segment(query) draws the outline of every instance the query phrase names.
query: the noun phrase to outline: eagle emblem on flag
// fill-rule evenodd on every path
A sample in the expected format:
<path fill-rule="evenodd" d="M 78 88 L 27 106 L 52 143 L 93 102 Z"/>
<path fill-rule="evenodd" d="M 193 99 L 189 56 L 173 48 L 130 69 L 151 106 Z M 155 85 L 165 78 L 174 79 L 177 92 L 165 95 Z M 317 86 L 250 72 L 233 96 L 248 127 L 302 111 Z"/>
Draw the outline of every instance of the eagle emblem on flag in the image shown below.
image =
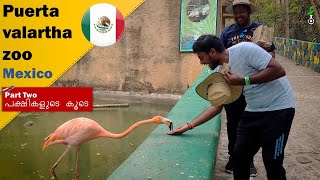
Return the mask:
<path fill-rule="evenodd" d="M 110 31 L 113 25 L 110 20 L 107 16 L 103 16 L 99 18 L 95 24 L 94 22 L 94 26 L 97 31 L 101 33 L 106 33 Z"/>

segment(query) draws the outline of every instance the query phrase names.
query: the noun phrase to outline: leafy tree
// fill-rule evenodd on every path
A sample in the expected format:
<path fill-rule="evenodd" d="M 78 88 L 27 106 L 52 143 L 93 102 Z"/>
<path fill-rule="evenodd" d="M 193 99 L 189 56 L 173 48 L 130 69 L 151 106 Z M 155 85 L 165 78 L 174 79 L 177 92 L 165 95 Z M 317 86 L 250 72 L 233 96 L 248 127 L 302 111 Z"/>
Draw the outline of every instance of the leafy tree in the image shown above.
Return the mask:
<path fill-rule="evenodd" d="M 289 37 L 292 39 L 297 39 L 301 40 L 308 41 L 320 42 L 320 27 L 318 30 L 317 24 L 310 25 L 308 22 L 309 17 L 308 12 L 311 5 L 310 1 L 314 1 L 315 6 L 314 10 L 317 11 L 320 4 L 320 0 L 300 1 L 302 0 L 288 0 L 288 6 L 289 22 L 290 23 L 286 24 L 286 17 L 285 19 L 286 11 L 285 0 L 272 0 L 274 1 L 266 0 L 252 0 L 258 7 L 258 11 L 252 15 L 252 20 L 256 21 L 261 22 L 269 26 L 274 27 L 275 31 L 274 36 L 286 37 L 286 25 L 288 26 L 289 32 Z M 320 19 L 319 18 L 315 20 L 320 23 Z"/>

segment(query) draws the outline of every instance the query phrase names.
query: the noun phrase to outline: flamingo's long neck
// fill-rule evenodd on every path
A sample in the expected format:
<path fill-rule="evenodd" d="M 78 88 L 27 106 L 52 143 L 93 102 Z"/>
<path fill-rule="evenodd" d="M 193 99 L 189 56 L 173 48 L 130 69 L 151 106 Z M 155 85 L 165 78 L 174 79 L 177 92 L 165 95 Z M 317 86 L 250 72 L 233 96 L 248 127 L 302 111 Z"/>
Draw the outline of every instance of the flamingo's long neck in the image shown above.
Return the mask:
<path fill-rule="evenodd" d="M 152 119 L 147 119 L 149 120 L 144 120 L 137 122 L 132 125 L 125 131 L 119 134 L 109 133 L 111 132 L 105 131 L 100 134 L 100 137 L 105 137 L 116 138 L 120 138 L 124 137 L 129 134 L 132 130 L 141 125 L 145 124 L 154 123 L 154 120 Z"/>

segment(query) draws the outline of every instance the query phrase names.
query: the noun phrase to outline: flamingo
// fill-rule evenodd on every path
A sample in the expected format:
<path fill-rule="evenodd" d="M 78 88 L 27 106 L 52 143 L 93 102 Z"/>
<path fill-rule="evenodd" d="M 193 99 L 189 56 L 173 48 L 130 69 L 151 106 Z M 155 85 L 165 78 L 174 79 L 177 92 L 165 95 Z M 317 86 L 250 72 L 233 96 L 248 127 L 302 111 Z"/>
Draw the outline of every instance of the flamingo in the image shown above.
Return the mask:
<path fill-rule="evenodd" d="M 82 143 L 101 137 L 120 138 L 124 137 L 129 134 L 132 130 L 141 125 L 151 123 L 164 124 L 168 126 L 171 131 L 173 128 L 172 121 L 168 119 L 161 116 L 155 116 L 153 118 L 136 122 L 123 132 L 119 134 L 115 134 L 107 131 L 96 122 L 94 120 L 82 117 L 72 119 L 66 122 L 57 128 L 54 132 L 44 139 L 45 140 L 42 151 L 44 150 L 49 146 L 56 144 L 62 144 L 67 145 L 66 149 L 57 161 L 50 170 L 55 179 L 58 179 L 55 173 L 55 169 L 58 165 L 63 157 L 68 153 L 71 148 L 75 148 L 76 150 L 75 178 L 78 180 L 79 179 L 78 164 L 80 147 Z"/>

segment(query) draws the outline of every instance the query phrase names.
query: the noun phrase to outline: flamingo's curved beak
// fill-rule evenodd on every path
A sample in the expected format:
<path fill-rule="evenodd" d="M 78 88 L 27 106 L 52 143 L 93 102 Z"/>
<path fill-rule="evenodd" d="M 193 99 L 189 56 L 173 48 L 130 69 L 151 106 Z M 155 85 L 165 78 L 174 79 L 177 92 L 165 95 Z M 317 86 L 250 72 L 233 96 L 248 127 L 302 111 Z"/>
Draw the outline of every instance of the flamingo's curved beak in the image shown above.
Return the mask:
<path fill-rule="evenodd" d="M 172 122 L 168 122 L 168 126 L 171 132 L 173 129 L 173 123 Z"/>
<path fill-rule="evenodd" d="M 166 118 L 162 118 L 161 120 L 163 124 L 165 124 L 169 127 L 170 131 L 173 130 L 173 124 L 171 120 Z"/>

